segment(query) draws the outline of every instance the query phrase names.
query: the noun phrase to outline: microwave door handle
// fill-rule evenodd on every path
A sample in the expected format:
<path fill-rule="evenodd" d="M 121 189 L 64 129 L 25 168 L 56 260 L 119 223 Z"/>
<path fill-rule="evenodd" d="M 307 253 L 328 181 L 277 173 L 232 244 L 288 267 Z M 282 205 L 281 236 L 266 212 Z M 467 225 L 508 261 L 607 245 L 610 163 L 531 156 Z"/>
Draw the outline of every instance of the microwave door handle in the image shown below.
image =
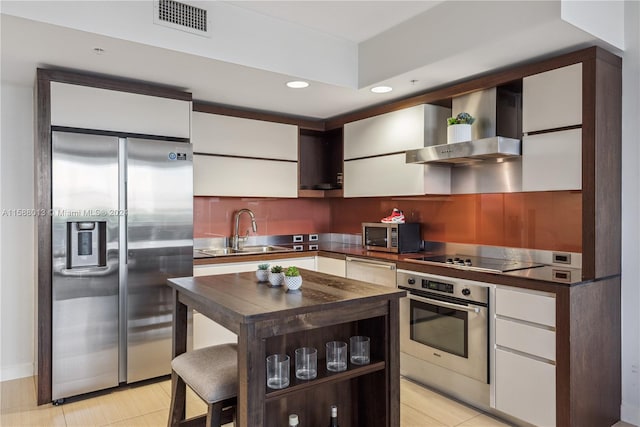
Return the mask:
<path fill-rule="evenodd" d="M 353 262 L 363 264 L 368 266 L 386 269 L 390 270 L 394 270 L 396 265 L 392 264 L 382 263 L 378 263 L 371 261 L 366 261 L 358 259 L 347 257 L 346 256 L 346 261 L 349 262 Z"/>
<path fill-rule="evenodd" d="M 408 298 L 421 302 L 428 303 L 433 305 L 437 305 L 445 307 L 469 312 L 476 313 L 476 314 L 480 312 L 480 308 L 473 306 L 465 306 L 433 299 L 417 296 L 413 294 L 409 293 Z"/>

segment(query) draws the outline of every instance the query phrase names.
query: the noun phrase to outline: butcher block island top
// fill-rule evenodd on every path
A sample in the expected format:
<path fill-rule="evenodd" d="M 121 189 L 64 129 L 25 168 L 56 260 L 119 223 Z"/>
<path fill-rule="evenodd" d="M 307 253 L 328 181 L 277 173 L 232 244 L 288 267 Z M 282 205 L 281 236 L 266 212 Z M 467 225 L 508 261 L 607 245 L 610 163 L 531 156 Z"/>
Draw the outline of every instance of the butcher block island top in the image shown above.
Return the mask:
<path fill-rule="evenodd" d="M 303 283 L 300 292 L 287 292 L 284 286 L 273 288 L 258 282 L 254 272 L 170 279 L 167 284 L 174 289 L 174 314 L 173 339 L 174 357 L 186 351 L 187 331 L 187 308 L 192 308 L 238 334 L 238 385 L 237 426 L 287 426 L 289 414 L 298 414 L 301 425 L 328 425 L 331 405 L 338 404 L 339 426 L 399 426 L 399 298 L 406 294 L 401 290 L 301 269 Z M 331 341 L 349 342 L 349 338 L 356 335 L 369 336 L 371 361 L 368 365 L 354 365 L 349 361 L 347 371 L 331 372 L 325 369 L 325 343 Z M 266 356 L 285 352 L 290 358 L 290 386 L 274 391 L 266 386 Z M 318 376 L 312 380 L 298 380 L 295 376 L 295 348 L 312 347 L 318 349 Z M 179 394 L 185 390 L 173 391 Z"/>

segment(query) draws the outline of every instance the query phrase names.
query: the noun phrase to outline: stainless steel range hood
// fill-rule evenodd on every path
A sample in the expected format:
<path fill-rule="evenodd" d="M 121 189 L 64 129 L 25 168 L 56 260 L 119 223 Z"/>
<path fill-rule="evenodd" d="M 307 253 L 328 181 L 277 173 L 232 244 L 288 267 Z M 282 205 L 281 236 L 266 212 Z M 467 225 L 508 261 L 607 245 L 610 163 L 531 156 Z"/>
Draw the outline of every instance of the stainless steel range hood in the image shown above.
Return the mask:
<path fill-rule="evenodd" d="M 419 149 L 410 150 L 406 152 L 406 163 L 433 163 L 464 164 L 487 160 L 494 161 L 501 161 L 508 158 L 521 156 L 521 144 L 520 140 L 498 136 L 495 137 L 485 138 L 473 141 L 430 146 Z"/>
<path fill-rule="evenodd" d="M 472 126 L 472 140 L 458 143 L 444 144 L 445 141 L 435 141 L 435 144 L 418 149 L 406 151 L 406 163 L 424 163 L 465 164 L 482 162 L 491 163 L 501 162 L 507 159 L 521 156 L 521 105 L 520 92 L 509 87 L 495 87 L 488 89 L 470 93 L 452 99 L 452 117 L 461 112 L 468 112 L 477 119 Z"/>

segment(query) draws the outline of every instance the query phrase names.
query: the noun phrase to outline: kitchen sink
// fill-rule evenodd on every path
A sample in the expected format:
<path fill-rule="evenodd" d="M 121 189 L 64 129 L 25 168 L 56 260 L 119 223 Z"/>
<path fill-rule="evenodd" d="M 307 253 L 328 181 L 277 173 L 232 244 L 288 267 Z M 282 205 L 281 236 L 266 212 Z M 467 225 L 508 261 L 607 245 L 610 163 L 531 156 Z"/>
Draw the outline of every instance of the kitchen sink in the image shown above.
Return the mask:
<path fill-rule="evenodd" d="M 268 253 L 281 252 L 286 252 L 293 251 L 293 249 L 285 247 L 273 245 L 259 245 L 257 246 L 246 246 L 239 249 L 234 249 L 230 247 L 206 249 L 202 249 L 198 250 L 200 253 L 211 256 L 245 255 L 250 254 Z"/>

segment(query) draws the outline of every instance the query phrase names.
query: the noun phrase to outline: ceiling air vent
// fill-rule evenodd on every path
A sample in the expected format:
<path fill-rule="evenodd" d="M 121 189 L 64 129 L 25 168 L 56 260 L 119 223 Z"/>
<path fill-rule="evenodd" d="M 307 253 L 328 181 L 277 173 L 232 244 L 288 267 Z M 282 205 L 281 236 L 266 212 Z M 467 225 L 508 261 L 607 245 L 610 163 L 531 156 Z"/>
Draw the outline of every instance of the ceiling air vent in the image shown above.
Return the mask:
<path fill-rule="evenodd" d="M 209 21 L 207 15 L 207 10 L 181 2 L 170 0 L 156 0 L 154 3 L 154 23 L 176 29 L 204 36 L 209 36 Z"/>

